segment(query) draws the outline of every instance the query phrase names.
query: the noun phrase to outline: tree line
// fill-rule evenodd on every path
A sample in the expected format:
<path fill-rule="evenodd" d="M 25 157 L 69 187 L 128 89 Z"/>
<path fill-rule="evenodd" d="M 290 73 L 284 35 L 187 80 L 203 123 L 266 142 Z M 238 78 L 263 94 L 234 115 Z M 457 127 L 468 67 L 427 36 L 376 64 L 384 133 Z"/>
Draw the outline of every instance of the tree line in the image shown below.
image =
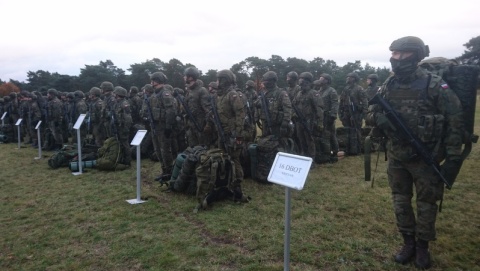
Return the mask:
<path fill-rule="evenodd" d="M 45 91 L 51 87 L 63 92 L 72 92 L 76 90 L 87 92 L 93 86 L 99 86 L 101 82 L 108 81 L 126 88 L 133 86 L 141 87 L 150 82 L 149 75 L 156 71 L 162 71 L 169 79 L 168 83 L 175 87 L 184 87 L 183 73 L 185 68 L 196 65 L 188 63 L 185 64 L 175 58 L 165 62 L 157 58 L 153 58 L 144 62 L 132 64 L 127 70 L 130 74 L 118 67 L 110 60 L 100 61 L 98 65 L 85 65 L 78 76 L 72 76 L 41 70 L 27 72 L 27 82 L 21 82 L 14 80 L 7 82 L 0 81 L 0 97 L 6 95 L 12 91 L 18 92 L 20 90 L 35 91 Z M 285 59 L 277 55 L 272 55 L 270 59 L 264 59 L 256 57 L 250 57 L 231 66 L 230 70 L 237 76 L 237 85 L 242 88 L 247 80 L 259 80 L 264 73 L 270 70 L 276 72 L 279 78 L 278 87 L 285 87 L 286 81 L 286 74 L 292 70 L 299 74 L 306 71 L 311 72 L 317 80 L 320 74 L 327 73 L 333 77 L 332 86 L 340 91 L 344 88 L 346 75 L 351 72 L 357 72 L 362 79 L 375 72 L 379 77 L 379 82 L 383 82 L 390 75 L 390 69 L 386 67 L 373 67 L 367 63 L 363 65 L 359 60 L 340 66 L 334 61 L 317 57 L 310 61 L 293 57 Z M 462 55 L 456 58 L 459 62 L 480 66 L 480 35 L 463 45 L 467 48 Z M 212 81 L 216 81 L 217 70 L 211 69 L 205 72 L 201 71 L 201 80 L 206 84 Z"/>

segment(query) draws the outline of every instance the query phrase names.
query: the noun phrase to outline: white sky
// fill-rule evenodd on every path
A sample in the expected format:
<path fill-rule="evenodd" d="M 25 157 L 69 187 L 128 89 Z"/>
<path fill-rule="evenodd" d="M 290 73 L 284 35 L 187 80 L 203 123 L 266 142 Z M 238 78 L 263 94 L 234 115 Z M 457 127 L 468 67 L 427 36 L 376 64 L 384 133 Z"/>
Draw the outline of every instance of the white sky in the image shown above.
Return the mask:
<path fill-rule="evenodd" d="M 480 35 L 480 0 L 435 1 L 425 0 L 380 1 L 358 1 L 336 0 L 299 1 L 249 0 L 225 1 L 158 0 L 154 1 L 140 0 L 133 1 L 89 0 L 76 1 L 60 0 L 0 0 L 0 79 L 26 81 L 27 72 L 40 70 L 78 76 L 82 68 L 110 59 L 116 66 L 126 71 L 133 64 L 156 58 L 166 62 L 173 58 L 180 60 L 183 64 L 192 63 L 205 73 L 210 69 L 226 69 L 250 56 L 268 59 L 273 55 L 278 55 L 285 59 L 295 57 L 310 61 L 317 57 L 335 61 L 339 66 L 357 60 L 377 67 L 389 67 L 389 46 L 393 40 L 405 36 L 417 36 L 430 46 L 431 56 L 458 57 L 467 49 L 463 45 L 472 38 Z"/>

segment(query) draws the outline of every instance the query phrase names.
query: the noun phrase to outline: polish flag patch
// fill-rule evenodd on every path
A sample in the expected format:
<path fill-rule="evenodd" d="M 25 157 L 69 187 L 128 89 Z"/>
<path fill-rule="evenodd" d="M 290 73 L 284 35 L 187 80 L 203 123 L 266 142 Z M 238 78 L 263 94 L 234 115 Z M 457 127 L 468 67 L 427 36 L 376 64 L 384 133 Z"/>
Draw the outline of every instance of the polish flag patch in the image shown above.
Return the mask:
<path fill-rule="evenodd" d="M 441 86 L 444 90 L 445 89 L 449 88 L 448 84 L 444 83 L 442 83 Z"/>

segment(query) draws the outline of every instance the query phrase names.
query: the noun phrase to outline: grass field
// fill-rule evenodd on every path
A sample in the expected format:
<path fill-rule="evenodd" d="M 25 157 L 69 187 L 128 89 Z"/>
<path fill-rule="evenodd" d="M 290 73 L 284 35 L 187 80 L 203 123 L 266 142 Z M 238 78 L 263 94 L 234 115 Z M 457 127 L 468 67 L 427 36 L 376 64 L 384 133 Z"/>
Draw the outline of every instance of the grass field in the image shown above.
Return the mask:
<path fill-rule="evenodd" d="M 125 201 L 136 197 L 136 166 L 129 170 L 116 172 L 103 172 L 91 169 L 76 177 L 66 168 L 51 170 L 46 163 L 51 152 L 44 153 L 45 159 L 34 160 L 38 150 L 28 147 L 17 149 L 17 144 L 0 144 L 0 270 L 243 270 L 284 270 L 284 232 L 285 188 L 277 185 L 262 185 L 248 179 L 244 181 L 243 189 L 253 200 L 245 204 L 237 204 L 230 201 L 215 203 L 212 209 L 194 214 L 195 199 L 186 195 L 163 192 L 164 188 L 152 180 L 160 172 L 160 164 L 142 159 L 142 197 L 147 203 L 131 205 Z M 402 242 L 395 225 L 390 193 L 385 174 L 385 161 L 381 154 L 374 186 L 363 180 L 363 156 L 347 157 L 337 163 L 317 167 L 310 172 L 303 191 L 292 191 L 292 208 L 290 256 L 291 270 L 415 270 L 412 263 L 404 266 L 393 263 L 392 256 Z M 480 270 L 480 179 L 479 172 L 480 148 L 477 143 L 466 161 L 452 190 L 445 193 L 442 212 L 437 217 L 438 240 L 432 243 L 433 270 Z M 477 110 L 476 134 L 480 134 L 480 117 Z M 375 154 L 372 158 L 374 166 L 376 159 Z"/>

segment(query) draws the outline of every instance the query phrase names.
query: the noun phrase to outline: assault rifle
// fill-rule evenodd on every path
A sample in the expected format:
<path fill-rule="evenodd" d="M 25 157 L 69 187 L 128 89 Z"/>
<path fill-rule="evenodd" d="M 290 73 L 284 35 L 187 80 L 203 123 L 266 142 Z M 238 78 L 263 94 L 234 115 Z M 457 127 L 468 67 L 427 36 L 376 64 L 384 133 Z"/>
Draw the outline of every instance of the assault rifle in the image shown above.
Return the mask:
<path fill-rule="evenodd" d="M 355 106 L 349 94 L 350 93 L 347 93 L 348 101 L 348 106 L 350 117 L 350 122 L 354 129 L 355 129 L 357 136 L 357 144 L 360 144 L 361 136 L 360 126 L 359 128 L 356 120 L 355 115 L 357 111 Z"/>
<path fill-rule="evenodd" d="M 267 124 L 267 130 L 269 134 L 272 134 L 271 121 L 269 114 L 268 107 L 268 103 L 267 105 L 266 100 L 264 95 L 265 95 L 261 89 L 258 93 L 259 93 L 259 95 L 261 103 L 261 107 L 264 112 L 266 118 Z"/>
<path fill-rule="evenodd" d="M 410 129 L 404 122 L 398 114 L 385 99 L 382 98 L 380 94 L 376 94 L 369 102 L 369 105 L 377 104 L 383 109 L 384 113 L 387 118 L 399 132 L 401 137 L 409 142 L 409 143 L 417 152 L 423 159 L 426 164 L 432 167 L 435 172 L 441 179 L 445 184 L 448 189 L 451 189 L 451 185 L 445 178 L 441 173 L 440 169 L 440 165 L 435 161 L 431 154 L 421 141 Z"/>
<path fill-rule="evenodd" d="M 115 135 L 116 138 L 119 143 L 119 136 L 116 124 L 117 124 L 117 120 L 116 115 L 114 110 L 112 110 L 111 113 L 111 119 L 110 124 L 112 131 Z"/>
<path fill-rule="evenodd" d="M 298 117 L 298 120 L 302 125 L 310 136 L 313 136 L 313 134 L 312 132 L 305 121 L 305 118 L 303 114 L 298 109 L 292 101 L 292 106 L 295 112 Z"/>
<path fill-rule="evenodd" d="M 173 95 L 182 105 L 186 112 L 188 117 L 194 124 L 198 132 L 202 132 L 202 130 L 196 121 L 196 120 L 193 115 L 188 106 L 185 102 L 182 96 L 182 95 L 179 94 L 178 91 L 174 91 Z"/>
<path fill-rule="evenodd" d="M 214 123 L 217 128 L 218 132 L 220 136 L 221 143 L 223 144 L 226 151 L 228 151 L 228 148 L 223 128 L 221 124 L 219 114 L 218 116 L 218 111 L 216 106 L 216 102 L 213 95 L 209 97 L 212 106 L 213 118 Z"/>

